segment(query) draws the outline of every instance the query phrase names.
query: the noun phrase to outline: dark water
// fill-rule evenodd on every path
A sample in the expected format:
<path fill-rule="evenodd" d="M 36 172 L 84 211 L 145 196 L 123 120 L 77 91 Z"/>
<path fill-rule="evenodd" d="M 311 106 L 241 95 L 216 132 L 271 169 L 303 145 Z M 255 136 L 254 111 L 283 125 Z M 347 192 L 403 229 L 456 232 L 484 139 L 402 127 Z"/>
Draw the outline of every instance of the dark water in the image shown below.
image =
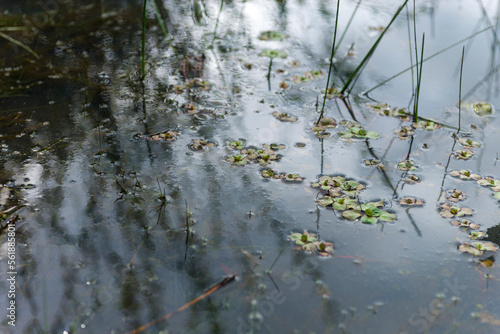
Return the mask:
<path fill-rule="evenodd" d="M 500 177 L 497 114 L 480 117 L 474 113 L 471 102 L 484 101 L 498 108 L 500 104 L 498 21 L 500 2 L 485 2 L 486 19 L 479 1 L 416 1 L 416 24 L 420 51 L 421 34 L 425 32 L 425 58 L 491 25 L 495 26 L 424 63 L 418 114 L 446 125 L 434 131 L 416 130 L 412 139 L 398 140 L 395 129 L 412 123 L 377 115 L 366 103 L 387 103 L 394 107 L 407 107 L 412 97 L 412 75 L 409 71 L 367 94 L 361 94 L 411 65 L 407 25 L 413 29 L 413 4 L 403 11 L 387 33 L 346 100 L 326 100 L 326 115 L 338 121 L 353 120 L 381 135 L 379 139 L 348 140 L 338 137 L 344 126 L 328 130 L 331 136 L 319 140 L 311 129 L 318 117 L 327 76 L 296 84 L 291 78 L 317 69 L 327 73 L 337 5 L 329 1 L 224 1 L 214 38 L 220 2 L 207 1 L 199 24 L 193 16 L 192 4 L 185 2 L 157 2 L 169 36 L 165 38 L 149 2 L 146 38 L 146 76 L 141 82 L 141 5 L 128 2 L 96 1 L 80 6 L 60 0 L 39 8 L 27 2 L 24 18 L 13 5 L 0 18 L 3 26 L 37 26 L 37 31 L 4 31 L 36 51 L 40 59 L 3 38 L 2 42 L 0 130 L 0 195 L 2 216 L 0 294 L 2 310 L 9 306 L 8 225 L 15 226 L 16 255 L 16 327 L 11 326 L 4 310 L 0 323 L 2 333 L 128 333 L 176 310 L 236 273 L 236 279 L 178 313 L 143 330 L 147 333 L 491 333 L 500 332 L 499 273 L 492 250 L 476 258 L 457 249 L 471 233 L 450 224 L 451 219 L 439 215 L 449 189 L 458 188 L 468 196 L 457 205 L 475 210 L 470 220 L 480 225 L 489 242 L 500 243 L 498 202 L 489 188 L 450 176 L 449 171 L 467 169 L 482 176 Z M 364 1 L 338 49 L 332 80 L 340 89 L 380 34 L 375 28 L 386 25 L 402 1 Z M 321 175 L 342 175 L 367 185 L 359 196 L 360 203 L 384 199 L 384 209 L 397 215 L 396 221 L 371 225 L 342 218 L 340 212 L 318 206 L 319 190 L 310 186 Z M 238 153 L 227 144 L 236 139 L 246 139 L 246 145 L 285 144 L 281 159 L 264 167 L 256 163 L 235 167 L 225 157 Z M 461 136 L 481 143 L 470 160 L 450 159 L 450 154 L 462 148 L 451 135 L 457 131 L 461 46 L 466 45 L 462 86 Z M 316 234 L 318 239 L 334 243 L 334 255 L 325 258 L 300 250 L 288 236 L 302 230 Z M 302 184 L 262 179 L 263 168 L 301 175 Z M 408 156 L 415 162 L 420 183 L 406 184 L 402 181 L 408 174 L 395 166 Z M 340 4 L 339 40 L 357 3 L 346 0 Z M 257 56 L 266 48 L 285 49 L 288 58 L 274 58 L 268 82 L 269 59 Z M 269 29 L 290 35 L 282 41 L 261 41 L 258 36 Z M 408 195 L 425 201 L 424 207 L 402 207 L 397 201 Z M 197 138 L 217 144 L 197 152 L 188 147 Z M 297 117 L 297 122 L 280 122 L 271 113 L 287 113 Z M 157 140 L 152 135 L 172 130 L 176 140 Z M 386 168 L 366 167 L 365 159 L 380 159 Z M 205 80 L 207 89 L 193 83 L 193 79 Z M 188 102 L 198 109 L 189 113 Z M 344 59 L 352 46 L 352 57 Z"/>

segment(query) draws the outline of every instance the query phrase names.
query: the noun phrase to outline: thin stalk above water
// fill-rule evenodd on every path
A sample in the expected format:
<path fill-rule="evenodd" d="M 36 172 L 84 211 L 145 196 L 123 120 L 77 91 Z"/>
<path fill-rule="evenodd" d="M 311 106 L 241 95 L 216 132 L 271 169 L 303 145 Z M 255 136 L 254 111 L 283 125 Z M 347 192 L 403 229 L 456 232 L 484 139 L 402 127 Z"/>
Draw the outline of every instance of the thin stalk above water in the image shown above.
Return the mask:
<path fill-rule="evenodd" d="M 389 23 L 382 32 L 358 66 L 354 71 L 340 92 L 342 96 L 350 86 L 353 81 L 362 71 L 375 51 L 378 45 L 392 24 L 399 15 L 402 10 L 405 6 L 409 0 L 405 0 L 403 4 L 399 7 Z"/>
<path fill-rule="evenodd" d="M 145 77 L 145 28 L 146 16 L 146 12 L 147 0 L 144 0 L 143 5 L 143 9 L 142 28 L 142 40 L 141 59 L 141 78 L 144 79 Z"/>
<path fill-rule="evenodd" d="M 337 5 L 336 16 L 334 32 L 333 41 L 331 51 L 330 62 L 327 80 L 323 102 L 319 119 L 318 119 L 317 123 L 323 118 L 324 110 L 328 92 L 329 83 L 331 75 L 333 63 L 333 59 L 336 49 L 335 47 L 337 30 L 338 22 L 339 8 L 340 4 L 340 0 L 338 0 Z"/>
<path fill-rule="evenodd" d="M 465 50 L 465 46 L 464 46 L 462 51 L 461 66 L 460 72 L 459 89 L 459 110 L 458 127 L 457 134 L 460 132 L 461 128 L 461 115 L 462 91 L 462 81 L 463 67 Z"/>

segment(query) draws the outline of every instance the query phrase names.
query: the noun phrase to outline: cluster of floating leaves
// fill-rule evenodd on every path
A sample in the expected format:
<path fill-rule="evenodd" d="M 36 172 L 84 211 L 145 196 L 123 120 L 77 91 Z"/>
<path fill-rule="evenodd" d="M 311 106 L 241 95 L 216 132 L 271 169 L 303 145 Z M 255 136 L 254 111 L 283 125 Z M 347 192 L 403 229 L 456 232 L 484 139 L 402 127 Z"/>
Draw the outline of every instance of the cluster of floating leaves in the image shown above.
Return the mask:
<path fill-rule="evenodd" d="M 408 139 L 415 134 L 414 130 L 413 129 L 411 126 L 401 126 L 401 127 L 395 130 L 395 134 L 397 135 L 399 139 L 406 140 Z"/>
<path fill-rule="evenodd" d="M 481 175 L 474 173 L 468 170 L 455 170 L 448 173 L 453 177 L 457 177 L 463 180 L 479 180 L 482 178 Z"/>
<path fill-rule="evenodd" d="M 173 86 L 174 92 L 176 94 L 181 94 L 187 89 L 197 89 L 205 91 L 209 91 L 213 86 L 214 85 L 210 82 L 198 78 L 194 78 L 181 85 L 182 84 L 178 84 Z"/>
<path fill-rule="evenodd" d="M 325 131 L 328 129 L 332 129 L 336 127 L 337 123 L 335 119 L 328 117 L 323 117 L 310 129 L 320 138 L 327 137 L 331 135 Z"/>
<path fill-rule="evenodd" d="M 413 174 L 409 174 L 403 179 L 403 183 L 404 182 L 408 184 L 420 183 L 421 182 L 421 178 L 418 176 Z"/>
<path fill-rule="evenodd" d="M 400 117 L 402 121 L 410 121 L 411 119 L 404 108 L 392 108 L 388 104 L 384 103 L 379 103 L 377 104 L 367 104 L 367 107 L 378 113 L 379 115 L 383 116 L 396 117 Z"/>
<path fill-rule="evenodd" d="M 188 145 L 189 149 L 194 150 L 192 151 L 200 152 L 205 150 L 211 147 L 216 146 L 216 143 L 210 141 L 199 139 L 193 139 L 191 143 Z"/>
<path fill-rule="evenodd" d="M 290 78 L 295 84 L 306 83 L 312 80 L 319 79 L 317 78 L 321 78 L 326 74 L 324 71 L 318 70 L 313 70 L 307 72 L 302 75 L 294 75 Z"/>
<path fill-rule="evenodd" d="M 452 189 L 448 191 L 448 195 L 447 199 L 452 202 L 456 202 L 455 203 L 460 201 L 465 200 L 466 196 L 465 192 L 462 191 L 457 189 Z"/>
<path fill-rule="evenodd" d="M 383 163 L 379 160 L 377 159 L 368 159 L 363 161 L 364 165 L 370 167 L 376 167 L 383 168 L 385 167 Z"/>
<path fill-rule="evenodd" d="M 375 224 L 380 220 L 388 222 L 392 222 L 396 219 L 395 215 L 386 211 L 379 209 L 384 207 L 385 203 L 381 201 L 365 203 L 360 203 L 357 197 L 360 191 L 364 190 L 366 186 L 354 180 L 348 180 L 342 176 L 321 176 L 318 181 L 311 184 L 312 187 L 319 188 L 326 194 L 316 202 L 323 207 L 331 207 L 335 210 L 342 211 L 342 216 L 349 220 L 354 220 L 361 218 L 362 223 Z"/>
<path fill-rule="evenodd" d="M 265 49 L 258 55 L 261 57 L 267 57 L 272 59 L 279 58 L 287 58 L 288 55 L 287 54 L 284 50 L 278 49 Z"/>
<path fill-rule="evenodd" d="M 261 171 L 261 176 L 266 179 L 279 179 L 285 182 L 295 183 L 299 183 L 303 182 L 304 178 L 299 175 L 300 174 L 294 173 L 290 173 L 280 172 L 270 169 L 265 169 Z"/>
<path fill-rule="evenodd" d="M 178 131 L 167 130 L 167 131 L 157 133 L 150 135 L 145 135 L 138 133 L 133 137 L 137 138 L 146 139 L 156 141 L 171 141 L 176 140 L 179 133 Z"/>
<path fill-rule="evenodd" d="M 298 245 L 298 249 L 301 249 L 307 252 L 315 253 L 316 252 L 323 257 L 327 257 L 334 253 L 333 243 L 329 242 L 319 241 L 315 234 L 305 231 L 302 233 L 292 233 L 288 238 L 293 241 Z"/>
<path fill-rule="evenodd" d="M 473 180 L 477 181 L 478 185 L 490 188 L 494 193 L 495 198 L 500 200 L 500 180 L 489 177 L 482 177 L 480 174 L 474 173 L 468 170 L 455 170 L 450 172 L 450 176 L 457 177 L 463 180 Z"/>
<path fill-rule="evenodd" d="M 422 199 L 418 199 L 414 197 L 411 197 L 407 196 L 409 197 L 404 197 L 400 199 L 399 199 L 398 203 L 403 206 L 422 206 L 424 205 L 424 201 Z"/>
<path fill-rule="evenodd" d="M 468 243 L 466 242 L 462 243 L 459 247 L 460 252 L 465 252 L 473 255 L 474 256 L 482 256 L 486 251 L 490 251 L 494 252 L 498 251 L 499 247 L 493 243 L 487 242 L 481 242 L 477 241 L 477 242 Z"/>
<path fill-rule="evenodd" d="M 239 150 L 240 152 L 236 154 L 227 156 L 225 160 L 233 164 L 234 165 L 243 166 L 251 162 L 257 162 L 261 165 L 266 165 L 273 161 L 280 160 L 282 156 L 276 152 L 279 150 L 285 148 L 285 145 L 275 144 L 264 145 L 263 148 L 251 147 L 246 147 L 246 142 L 243 140 L 237 140 L 235 141 L 230 141 L 228 144 L 229 147 L 233 149 Z"/>
<path fill-rule="evenodd" d="M 284 33 L 275 31 L 265 31 L 261 33 L 260 34 L 258 38 L 259 40 L 268 41 L 282 41 L 287 38 L 288 38 L 288 35 Z"/>
<path fill-rule="evenodd" d="M 446 218 L 460 217 L 465 216 L 469 216 L 473 214 L 473 210 L 469 208 L 463 207 L 453 206 L 449 203 L 444 203 L 440 205 L 441 211 L 440 210 L 440 215 Z"/>
<path fill-rule="evenodd" d="M 291 115 L 287 113 L 277 112 L 273 112 L 272 115 L 277 119 L 283 122 L 295 122 L 299 119 L 295 116 Z"/>
<path fill-rule="evenodd" d="M 326 95 L 328 99 L 332 99 L 338 97 L 340 93 L 341 90 L 337 88 L 333 87 L 329 87 L 331 88 L 328 88 L 327 93 Z M 323 89 L 321 92 L 322 96 L 323 95 L 325 94 L 325 90 Z"/>
<path fill-rule="evenodd" d="M 354 122 L 348 121 L 343 121 L 340 123 L 344 126 L 346 130 L 344 131 L 339 132 L 339 136 L 342 138 L 347 139 L 355 138 L 362 139 L 375 139 L 380 138 L 380 134 L 378 132 L 365 130 L 360 124 Z"/>
<path fill-rule="evenodd" d="M 415 129 L 420 129 L 428 131 L 433 131 L 442 127 L 442 125 L 436 122 L 429 120 L 420 120 L 420 121 L 412 123 L 412 127 Z"/>
<path fill-rule="evenodd" d="M 405 160 L 398 162 L 396 166 L 397 168 L 398 169 L 402 171 L 416 171 L 418 168 L 418 166 L 416 166 L 414 161 L 412 160 Z"/>

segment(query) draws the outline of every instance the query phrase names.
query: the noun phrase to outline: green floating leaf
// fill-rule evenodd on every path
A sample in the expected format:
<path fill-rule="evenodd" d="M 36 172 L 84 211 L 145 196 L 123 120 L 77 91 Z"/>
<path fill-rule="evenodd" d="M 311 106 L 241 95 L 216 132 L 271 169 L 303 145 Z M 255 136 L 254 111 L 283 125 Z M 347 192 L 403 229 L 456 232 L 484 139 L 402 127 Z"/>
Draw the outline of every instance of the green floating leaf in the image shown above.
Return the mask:
<path fill-rule="evenodd" d="M 467 170 L 462 170 L 458 171 L 457 170 L 449 172 L 451 173 L 449 174 L 454 177 L 458 177 L 463 180 L 470 180 L 472 179 L 478 181 L 482 178 L 481 177 L 480 175 Z"/>
<path fill-rule="evenodd" d="M 440 213 L 443 217 L 448 218 L 465 216 L 473 214 L 473 210 L 469 208 L 462 208 L 454 206 L 448 203 L 445 203 L 439 206 L 442 210 L 441 209 Z"/>
<path fill-rule="evenodd" d="M 361 218 L 361 221 L 366 224 L 376 224 L 378 220 L 376 217 L 372 217 L 365 215 L 364 214 Z"/>
<path fill-rule="evenodd" d="M 358 211 L 354 210 L 350 209 L 352 210 L 347 210 L 343 212 L 342 211 L 342 216 L 347 219 L 353 221 L 360 217 L 361 217 L 361 213 Z"/>
<path fill-rule="evenodd" d="M 324 196 L 324 197 L 320 199 L 317 201 L 320 206 L 325 207 L 332 205 L 334 202 L 332 198 L 333 197 L 328 196 Z"/>
<path fill-rule="evenodd" d="M 380 215 L 378 218 L 383 221 L 388 222 L 392 222 L 396 219 L 396 215 L 383 210 L 381 210 Z"/>
<path fill-rule="evenodd" d="M 397 168 L 402 171 L 414 171 L 418 169 L 418 168 L 413 160 L 402 160 L 404 161 L 401 161 L 397 164 Z"/>
<path fill-rule="evenodd" d="M 468 149 L 463 149 L 465 150 L 458 150 L 454 153 L 454 157 L 458 160 L 468 160 L 470 159 L 474 156 L 474 152 Z"/>
<path fill-rule="evenodd" d="M 284 50 L 278 49 L 265 49 L 258 55 L 261 57 L 268 57 L 272 59 L 277 58 L 287 58 L 288 55 L 287 54 Z"/>
<path fill-rule="evenodd" d="M 275 41 L 281 41 L 289 37 L 288 36 L 287 34 L 275 31 L 265 31 L 261 33 L 258 38 L 259 40 L 268 41 L 270 40 Z"/>

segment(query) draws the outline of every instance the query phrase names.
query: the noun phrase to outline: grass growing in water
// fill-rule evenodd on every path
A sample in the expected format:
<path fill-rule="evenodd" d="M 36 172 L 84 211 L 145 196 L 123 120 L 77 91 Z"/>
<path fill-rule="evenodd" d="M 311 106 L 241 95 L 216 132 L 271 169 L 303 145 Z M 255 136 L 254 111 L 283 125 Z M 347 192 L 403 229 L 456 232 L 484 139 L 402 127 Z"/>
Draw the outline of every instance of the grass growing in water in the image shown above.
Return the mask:
<path fill-rule="evenodd" d="M 333 58 L 336 50 L 335 46 L 336 42 L 336 38 L 338 22 L 339 8 L 340 4 L 340 0 L 338 0 L 337 5 L 336 16 L 334 32 L 334 36 L 332 46 L 330 61 L 329 69 L 328 74 L 324 98 L 321 111 L 320 116 L 318 119 L 317 124 L 323 118 L 324 110 L 325 105 L 328 93 L 329 82 L 330 80 L 333 63 Z"/>
<path fill-rule="evenodd" d="M 351 86 L 353 82 L 360 74 L 367 64 L 371 57 L 375 51 L 378 45 L 392 24 L 399 15 L 403 8 L 407 4 L 408 0 L 405 0 L 404 2 L 398 9 L 387 26 L 385 28 L 370 49 L 361 62 L 344 85 L 344 86 L 340 92 L 340 95 L 343 95 Z"/>
<path fill-rule="evenodd" d="M 141 59 L 141 78 L 144 79 L 145 75 L 145 28 L 146 16 L 146 12 L 147 0 L 144 0 L 143 5 L 143 9 L 142 28 L 142 40 Z"/>
<path fill-rule="evenodd" d="M 460 132 L 461 128 L 461 107 L 462 99 L 461 95 L 462 91 L 462 80 L 463 68 L 465 49 L 465 45 L 462 50 L 461 67 L 460 71 L 459 90 L 459 110 L 458 127 L 457 134 Z"/>

